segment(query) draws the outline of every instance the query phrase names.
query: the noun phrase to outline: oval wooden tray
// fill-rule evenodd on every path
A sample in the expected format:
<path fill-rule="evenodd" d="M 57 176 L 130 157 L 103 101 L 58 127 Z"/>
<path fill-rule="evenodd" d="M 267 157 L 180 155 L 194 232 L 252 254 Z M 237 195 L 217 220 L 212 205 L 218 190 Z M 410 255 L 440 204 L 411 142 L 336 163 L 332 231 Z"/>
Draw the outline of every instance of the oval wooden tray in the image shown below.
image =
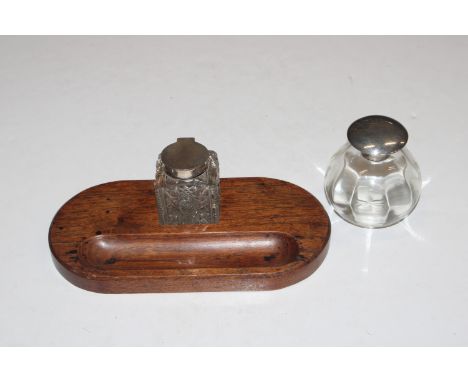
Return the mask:
<path fill-rule="evenodd" d="M 212 291 L 243 290 L 265 290 L 282 288 L 304 279 L 316 270 L 326 255 L 330 233 L 330 221 L 322 206 L 310 193 L 291 183 L 269 178 L 221 178 L 221 211 L 219 224 L 201 225 L 159 225 L 152 180 L 110 182 L 90 188 L 73 197 L 58 211 L 51 224 L 49 232 L 49 242 L 55 265 L 62 275 L 76 286 L 96 292 L 109 293 Z"/>

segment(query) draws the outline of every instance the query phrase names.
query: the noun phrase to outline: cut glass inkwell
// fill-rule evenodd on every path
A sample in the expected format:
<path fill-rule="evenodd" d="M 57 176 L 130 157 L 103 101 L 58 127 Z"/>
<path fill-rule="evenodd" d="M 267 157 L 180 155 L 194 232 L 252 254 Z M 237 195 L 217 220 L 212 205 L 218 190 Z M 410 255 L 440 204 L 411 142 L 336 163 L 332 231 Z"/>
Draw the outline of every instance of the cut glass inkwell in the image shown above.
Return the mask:
<path fill-rule="evenodd" d="M 381 228 L 395 224 L 403 219 L 413 211 L 419 199 L 421 191 L 421 177 L 419 166 L 405 146 L 408 140 L 408 133 L 404 126 L 394 119 L 383 116 L 374 115 L 359 119 L 351 124 L 347 132 L 348 142 L 332 157 L 325 176 L 325 191 L 327 199 L 338 215 L 350 223 L 367 228 Z"/>
<path fill-rule="evenodd" d="M 166 147 L 159 156 L 156 167 L 155 189 L 157 200 L 157 205 L 160 224 L 206 224 L 219 222 L 219 167 L 217 155 L 214 151 L 209 151 L 206 147 L 199 143 L 193 138 L 178 138 L 176 142 Z"/>

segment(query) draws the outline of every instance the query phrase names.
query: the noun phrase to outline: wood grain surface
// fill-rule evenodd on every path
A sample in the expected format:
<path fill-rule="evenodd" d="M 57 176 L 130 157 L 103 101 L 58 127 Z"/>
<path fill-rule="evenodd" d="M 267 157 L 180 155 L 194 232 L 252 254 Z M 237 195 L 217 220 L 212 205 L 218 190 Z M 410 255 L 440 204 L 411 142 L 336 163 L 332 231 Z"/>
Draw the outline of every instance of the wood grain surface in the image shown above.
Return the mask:
<path fill-rule="evenodd" d="M 58 211 L 51 224 L 49 232 L 49 242 L 55 265 L 63 276 L 78 287 L 101 293 L 174 292 L 244 290 L 268 290 L 282 288 L 306 278 L 316 270 L 326 255 L 330 233 L 330 221 L 323 207 L 310 193 L 291 183 L 269 178 L 223 178 L 221 182 L 220 224 L 196 225 L 159 225 L 152 180 L 110 182 L 90 188 L 73 197 Z"/>

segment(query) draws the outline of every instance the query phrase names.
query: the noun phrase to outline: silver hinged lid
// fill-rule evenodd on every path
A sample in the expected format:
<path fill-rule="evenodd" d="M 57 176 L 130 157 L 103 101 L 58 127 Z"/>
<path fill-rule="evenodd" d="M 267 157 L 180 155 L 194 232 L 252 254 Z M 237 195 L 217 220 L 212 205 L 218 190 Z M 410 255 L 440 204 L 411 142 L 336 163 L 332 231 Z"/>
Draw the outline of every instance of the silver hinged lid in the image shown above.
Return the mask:
<path fill-rule="evenodd" d="M 375 115 L 371 115 L 359 119 L 352 123 L 348 129 L 347 136 L 350 143 L 353 147 L 360 151 L 365 158 L 377 162 L 386 159 L 389 155 L 402 149 L 406 144 L 408 140 L 408 133 L 404 126 L 394 119 L 385 116 Z"/>
<path fill-rule="evenodd" d="M 205 146 L 195 141 L 195 138 L 178 138 L 176 142 L 166 147 L 161 154 L 161 159 L 165 167 L 166 171 L 170 176 L 181 179 L 188 179 L 193 178 L 203 173 L 207 167 L 207 161 L 209 157 L 209 152 Z"/>

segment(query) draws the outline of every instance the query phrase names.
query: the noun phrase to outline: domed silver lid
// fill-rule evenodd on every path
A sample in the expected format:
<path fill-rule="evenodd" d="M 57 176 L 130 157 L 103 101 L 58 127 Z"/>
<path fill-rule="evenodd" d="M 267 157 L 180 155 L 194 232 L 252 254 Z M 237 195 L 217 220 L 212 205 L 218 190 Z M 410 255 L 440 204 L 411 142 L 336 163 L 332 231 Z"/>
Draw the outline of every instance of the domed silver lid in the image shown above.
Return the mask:
<path fill-rule="evenodd" d="M 359 119 L 352 123 L 348 129 L 347 134 L 348 139 L 351 145 L 361 152 L 364 157 L 372 161 L 378 162 L 386 159 L 389 155 L 402 149 L 406 144 L 408 140 L 408 132 L 402 124 L 395 120 L 386 116 L 374 115 L 370 115 Z"/>
<path fill-rule="evenodd" d="M 176 142 L 166 147 L 161 154 L 161 159 L 165 167 L 166 171 L 170 176 L 181 179 L 188 179 L 193 178 L 203 173 L 206 169 L 209 156 L 209 152 L 206 147 L 199 143 L 195 142 L 195 138 L 178 138 Z"/>

